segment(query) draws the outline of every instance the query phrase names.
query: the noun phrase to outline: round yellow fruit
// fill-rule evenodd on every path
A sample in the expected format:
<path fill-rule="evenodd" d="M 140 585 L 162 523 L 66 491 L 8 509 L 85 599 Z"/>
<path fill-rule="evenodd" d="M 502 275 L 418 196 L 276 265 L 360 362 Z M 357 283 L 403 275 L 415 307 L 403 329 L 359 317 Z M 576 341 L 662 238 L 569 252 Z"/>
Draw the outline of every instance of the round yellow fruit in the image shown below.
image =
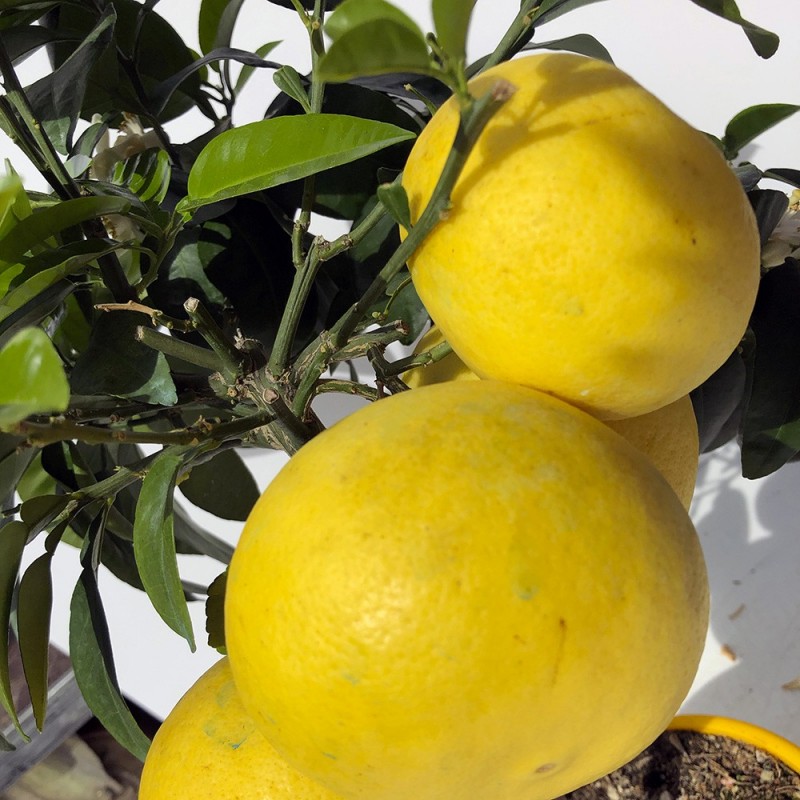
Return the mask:
<path fill-rule="evenodd" d="M 458 355 L 478 375 L 532 386 L 557 395 L 604 418 L 640 415 L 676 400 L 704 381 L 733 352 L 746 328 L 759 280 L 759 237 L 752 209 L 736 177 L 714 145 L 618 68 L 604 62 L 563 52 L 528 56 L 495 66 L 469 83 L 473 96 L 482 96 L 503 79 L 517 89 L 483 130 L 451 194 L 452 206 L 412 256 L 408 264 L 419 296 Z M 452 145 L 459 118 L 458 105 L 453 98 L 440 107 L 414 145 L 402 177 L 415 222 L 427 204 Z"/>
<path fill-rule="evenodd" d="M 697 536 L 684 507 L 651 463 L 621 437 L 590 416 L 557 399 L 525 387 L 490 381 L 454 381 L 398 394 L 358 410 L 304 446 L 271 483 L 251 513 L 230 565 L 225 618 L 228 653 L 243 703 L 279 752 L 294 766 L 349 800 L 547 800 L 611 771 L 641 751 L 669 722 L 690 686 L 702 650 L 707 622 L 707 579 Z"/>
<path fill-rule="evenodd" d="M 145 760 L 138 796 L 139 800 L 318 800 L 341 800 L 336 795 L 292 769 L 275 751 L 245 712 L 238 697 L 227 658 L 223 658 L 200 677 L 179 702 L 158 730 Z"/>
<path fill-rule="evenodd" d="M 606 422 L 607 425 L 648 456 L 673 489 L 686 508 L 690 507 L 696 484 L 699 460 L 699 437 L 697 423 L 691 398 L 687 395 L 664 407 L 640 416 Z"/>
<path fill-rule="evenodd" d="M 699 436 L 696 418 L 690 396 L 685 396 L 663 407 L 642 415 L 618 420 L 608 420 L 606 424 L 647 455 L 672 487 L 686 508 L 690 507 L 695 488 L 699 461 Z M 441 359 L 423 367 L 416 367 L 403 374 L 403 380 L 411 388 L 453 380 L 479 380 L 478 376 L 467 367 L 452 350 Z M 435 325 L 419 341 L 414 353 L 421 353 L 446 342 L 441 332 Z"/>

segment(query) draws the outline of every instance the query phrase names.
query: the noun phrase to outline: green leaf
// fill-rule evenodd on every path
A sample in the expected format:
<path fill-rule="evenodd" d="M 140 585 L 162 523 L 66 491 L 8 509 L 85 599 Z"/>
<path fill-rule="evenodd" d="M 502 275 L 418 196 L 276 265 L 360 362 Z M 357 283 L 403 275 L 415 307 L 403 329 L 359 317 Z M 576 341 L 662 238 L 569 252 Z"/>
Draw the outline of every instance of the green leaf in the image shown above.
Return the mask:
<path fill-rule="evenodd" d="M 8 636 L 12 607 L 12 598 L 23 551 L 28 539 L 28 530 L 26 525 L 19 521 L 12 521 L 0 528 L 0 631 L 4 632 L 0 637 L 0 703 L 10 717 L 21 736 L 27 741 L 28 737 L 21 728 L 14 704 L 9 668 L 9 640 Z"/>
<path fill-rule="evenodd" d="M 28 688 L 37 729 L 42 730 L 46 713 L 48 693 L 48 672 L 50 623 L 53 597 L 51 568 L 53 552 L 47 552 L 31 563 L 23 575 L 19 586 L 17 620 L 18 624 L 18 639 L 25 677 Z"/>
<path fill-rule="evenodd" d="M 429 55 L 427 44 L 421 34 L 391 20 L 374 20 L 360 25 L 348 31 L 333 42 L 318 64 L 318 72 L 321 79 L 328 82 L 344 82 L 355 78 L 401 72 L 409 72 L 441 78 L 442 74 Z"/>
<path fill-rule="evenodd" d="M 397 182 L 380 185 L 377 190 L 377 196 L 394 220 L 408 231 L 412 227 L 409 203 L 407 194 L 402 184 Z"/>
<path fill-rule="evenodd" d="M 762 133 L 800 110 L 800 105 L 776 103 L 752 106 L 736 114 L 727 125 L 723 139 L 723 146 L 726 157 L 730 160 L 736 157 L 740 150 Z"/>
<path fill-rule="evenodd" d="M 137 567 L 147 594 L 156 610 L 169 627 L 187 640 L 192 651 L 195 647 L 192 625 L 181 583 L 177 563 L 173 525 L 173 496 L 176 482 L 184 461 L 182 456 L 165 451 L 154 460 L 142 484 L 134 522 L 134 551 Z"/>
<path fill-rule="evenodd" d="M 463 61 L 466 55 L 466 47 L 467 35 L 475 0 L 433 0 L 432 9 L 434 24 L 437 38 L 440 45 L 449 56 L 457 61 Z"/>
<path fill-rule="evenodd" d="M 535 24 L 540 25 L 550 21 L 562 15 L 581 7 L 600 1 L 601 0 L 542 0 L 535 8 L 531 16 L 532 20 Z"/>
<path fill-rule="evenodd" d="M 228 47 L 231 43 L 232 32 L 244 0 L 202 0 L 198 20 L 198 33 L 201 52 L 205 54 L 218 47 Z"/>
<path fill-rule="evenodd" d="M 208 635 L 208 645 L 225 655 L 224 605 L 227 579 L 227 570 L 215 578 L 209 586 L 207 592 L 206 609 L 206 631 Z"/>
<path fill-rule="evenodd" d="M 777 35 L 758 26 L 746 20 L 742 17 L 735 0 L 692 0 L 695 4 L 720 17 L 739 25 L 743 30 L 755 52 L 763 58 L 769 58 L 776 52 L 780 41 Z"/>
<path fill-rule="evenodd" d="M 20 221 L 0 240 L 0 271 L 18 263 L 25 254 L 63 230 L 105 215 L 126 213 L 130 207 L 130 203 L 125 199 L 117 197 L 83 197 L 60 202 L 40 210 Z"/>
<path fill-rule="evenodd" d="M 48 136 L 58 151 L 65 155 L 72 146 L 72 137 L 82 108 L 91 70 L 111 42 L 117 16 L 113 6 L 109 5 L 77 48 L 52 72 L 26 88 L 26 93 L 36 116 L 41 122 Z"/>
<path fill-rule="evenodd" d="M 25 442 L 23 438 L 0 433 L 0 498 L 5 498 L 12 494 L 16 489 L 21 477 L 26 470 L 36 454 L 35 448 L 27 447 L 19 447 Z"/>
<path fill-rule="evenodd" d="M 785 193 L 775 190 L 762 190 L 758 189 L 748 192 L 748 198 L 753 208 L 760 236 L 760 241 L 763 248 L 788 209 L 789 201 Z"/>
<path fill-rule="evenodd" d="M 794 299 L 800 290 L 800 264 L 790 260 L 782 265 L 769 270 L 762 278 L 756 303 L 751 319 L 751 328 L 755 341 L 754 353 L 747 361 L 749 389 L 742 422 L 742 468 L 746 478 L 763 477 L 777 470 L 799 452 L 794 434 L 800 420 L 800 309 Z"/>
<path fill-rule="evenodd" d="M 240 93 L 250 78 L 254 71 L 255 67 L 245 64 L 242 67 L 236 82 L 234 90 L 236 94 Z M 273 49 L 282 42 L 279 40 L 266 43 L 255 50 L 255 55 L 262 59 L 266 57 Z"/>
<path fill-rule="evenodd" d="M 311 113 L 312 111 L 308 95 L 302 80 L 298 72 L 292 66 L 285 65 L 274 73 L 273 80 L 276 85 L 280 90 L 300 104 L 303 109 L 306 113 Z"/>
<path fill-rule="evenodd" d="M 346 0 L 328 17 L 325 27 L 325 31 L 334 42 L 354 29 L 366 24 L 374 23 L 398 25 L 405 28 L 424 42 L 424 37 L 421 30 L 411 17 L 394 5 L 386 0 Z"/>
<path fill-rule="evenodd" d="M 577 53 L 608 62 L 613 64 L 613 60 L 609 52 L 594 36 L 587 34 L 577 34 L 555 40 L 532 43 L 525 46 L 522 51 L 530 51 L 542 49 L 564 51 Z"/>
<path fill-rule="evenodd" d="M 78 357 L 70 375 L 71 390 L 76 394 L 120 396 L 157 405 L 174 405 L 177 401 L 177 394 L 165 356 L 135 340 L 135 330 L 142 322 L 141 315 L 126 311 L 103 314 L 99 317 L 93 328 L 87 349 Z M 123 363 L 126 369 L 119 369 Z"/>
<path fill-rule="evenodd" d="M 242 459 L 234 450 L 222 450 L 215 455 L 213 459 L 193 467 L 187 478 L 179 483 L 178 487 L 188 500 L 204 510 L 224 519 L 245 521 L 260 495 L 258 487 L 252 475 Z"/>
<path fill-rule="evenodd" d="M 224 564 L 229 564 L 233 556 L 234 548 L 227 542 L 211 533 L 198 523 L 189 512 L 176 502 L 173 506 L 174 530 L 177 551 L 181 553 L 199 554 L 206 555 Z"/>
<path fill-rule="evenodd" d="M 394 144 L 413 138 L 415 134 L 392 125 L 344 115 L 328 114 L 308 114 L 301 116 L 281 117 L 259 121 L 222 133 L 205 147 L 192 167 L 188 182 L 188 196 L 178 204 L 178 210 L 187 211 L 224 199 L 261 190 L 297 179 L 353 161 Z"/>
<path fill-rule="evenodd" d="M 91 711 L 114 738 L 140 760 L 144 761 L 151 742 L 139 727 L 123 698 L 116 677 L 107 623 L 94 574 L 90 568 L 84 567 L 73 593 L 70 606 L 69 649 L 76 680 L 83 696 Z"/>
<path fill-rule="evenodd" d="M 64 411 L 68 407 L 70 393 L 61 359 L 46 334 L 40 328 L 28 328 L 13 336 L 0 351 L 0 374 L 4 375 L 0 387 L 0 426 L 10 426 L 35 413 Z"/>
<path fill-rule="evenodd" d="M 18 220 L 31 215 L 31 208 L 21 180 L 15 171 L 0 177 L 0 241 L 4 238 L 10 229 L 18 224 Z"/>
<path fill-rule="evenodd" d="M 800 189 L 800 170 L 787 168 L 770 168 L 763 173 L 763 177 L 769 178 L 783 182 Z"/>
<path fill-rule="evenodd" d="M 50 526 L 57 516 L 61 514 L 69 503 L 69 498 L 62 495 L 47 494 L 30 497 L 23 502 L 20 511 L 20 517 L 29 529 L 29 534 L 31 538 Z"/>

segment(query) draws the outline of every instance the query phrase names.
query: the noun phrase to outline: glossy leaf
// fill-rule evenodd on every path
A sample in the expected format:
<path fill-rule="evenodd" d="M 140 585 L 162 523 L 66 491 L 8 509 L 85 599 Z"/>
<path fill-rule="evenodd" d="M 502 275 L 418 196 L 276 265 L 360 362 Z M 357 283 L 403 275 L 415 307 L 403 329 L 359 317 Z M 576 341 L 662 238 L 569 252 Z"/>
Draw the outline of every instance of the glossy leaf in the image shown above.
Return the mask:
<path fill-rule="evenodd" d="M 176 548 L 179 553 L 202 554 L 214 559 L 223 564 L 229 564 L 233 555 L 234 547 L 227 542 L 208 531 L 188 512 L 176 501 L 173 505 L 173 519 Z"/>
<path fill-rule="evenodd" d="M 736 157 L 741 149 L 767 130 L 800 110 L 800 105 L 796 105 L 780 103 L 773 103 L 752 106 L 736 114 L 727 125 L 723 139 L 723 144 L 726 157 L 730 160 Z"/>
<path fill-rule="evenodd" d="M 245 521 L 260 495 L 258 487 L 252 475 L 242 459 L 234 450 L 221 450 L 210 460 L 193 467 L 187 478 L 179 483 L 179 488 L 186 498 L 202 509 L 224 519 Z"/>
<path fill-rule="evenodd" d="M 206 54 L 218 47 L 228 47 L 231 42 L 232 33 L 242 5 L 244 0 L 202 0 L 200 7 L 198 19 L 198 35 L 201 52 Z"/>
<path fill-rule="evenodd" d="M 241 69 L 238 77 L 236 81 L 234 90 L 236 94 L 240 93 L 251 77 L 255 69 L 255 67 L 244 64 Z M 255 50 L 255 55 L 263 59 L 276 47 L 281 44 L 280 40 L 266 43 Z"/>
<path fill-rule="evenodd" d="M 691 399 L 697 422 L 700 448 L 701 453 L 709 452 L 727 443 L 738 434 L 741 420 L 746 381 L 746 369 L 743 355 L 738 348 L 705 382 L 691 392 Z"/>
<path fill-rule="evenodd" d="M 411 227 L 411 217 L 409 203 L 407 194 L 401 183 L 397 182 L 389 184 L 384 184 L 378 187 L 377 194 L 378 198 L 396 222 L 408 231 Z"/>
<path fill-rule="evenodd" d="M 749 388 L 742 429 L 742 470 L 746 478 L 759 478 L 774 472 L 800 451 L 794 432 L 800 423 L 800 306 L 794 301 L 800 291 L 800 264 L 791 260 L 768 271 L 762 278 L 756 303 L 751 319 L 751 327 L 755 341 L 754 354 L 747 362 Z"/>
<path fill-rule="evenodd" d="M 31 215 L 31 208 L 21 180 L 14 171 L 0 177 L 0 241 L 6 236 L 9 230 L 17 225 L 19 220 Z"/>
<path fill-rule="evenodd" d="M 21 477 L 28 467 L 36 454 L 36 449 L 28 447 L 23 448 L 19 446 L 24 442 L 23 438 L 0 433 L 0 498 L 5 498 L 13 494 Z"/>
<path fill-rule="evenodd" d="M 100 56 L 110 44 L 117 17 L 113 6 L 109 5 L 101 15 L 92 29 L 74 51 L 52 72 L 25 88 L 28 99 L 49 138 L 59 152 L 66 154 L 72 145 L 72 138 L 83 103 L 91 70 Z"/>
<path fill-rule="evenodd" d="M 29 529 L 29 537 L 33 537 L 50 526 L 65 509 L 69 501 L 68 496 L 48 494 L 31 497 L 23 501 L 20 511 L 20 517 Z"/>
<path fill-rule="evenodd" d="M 424 39 L 422 32 L 414 20 L 398 7 L 386 0 L 345 0 L 328 18 L 325 24 L 325 31 L 334 42 L 355 28 L 368 23 L 389 23 L 402 26 Z"/>
<path fill-rule="evenodd" d="M 785 193 L 775 190 L 753 190 L 748 193 L 748 198 L 753 208 L 759 230 L 761 245 L 764 246 L 772 234 L 788 208 L 789 201 Z"/>
<path fill-rule="evenodd" d="M 466 44 L 468 30 L 472 13 L 476 0 L 433 0 L 432 9 L 434 24 L 438 43 L 449 56 L 458 61 L 463 61 L 466 55 Z"/>
<path fill-rule="evenodd" d="M 764 58 L 769 58 L 775 53 L 779 45 L 779 37 L 775 34 L 760 27 L 744 19 L 741 14 L 735 0 L 691 0 L 697 5 L 725 19 L 741 26 L 751 45 L 757 54 Z"/>
<path fill-rule="evenodd" d="M 19 585 L 17 620 L 18 620 L 18 640 L 25 677 L 28 688 L 37 729 L 42 730 L 46 713 L 48 693 L 48 665 L 50 624 L 53 596 L 51 565 L 52 561 L 52 552 L 47 552 L 31 563 L 23 575 Z"/>
<path fill-rule="evenodd" d="M 3 41 L 12 63 L 16 66 L 33 54 L 42 47 L 55 41 L 70 39 L 69 33 L 49 30 L 39 25 L 19 25 L 3 31 Z"/>
<path fill-rule="evenodd" d="M 151 742 L 137 724 L 122 696 L 116 677 L 107 623 L 97 585 L 96 577 L 90 568 L 84 567 L 73 592 L 70 607 L 69 638 L 69 649 L 76 680 L 87 705 L 103 726 L 121 744 L 143 762 Z"/>
<path fill-rule="evenodd" d="M 297 179 L 353 161 L 396 143 L 413 138 L 413 134 L 396 126 L 349 116 L 332 114 L 308 114 L 303 116 L 281 117 L 259 121 L 222 133 L 202 150 L 189 175 L 188 196 L 179 205 L 179 210 L 188 211 L 223 199 L 261 190 Z"/>
<path fill-rule="evenodd" d="M 202 57 L 195 60 L 180 71 L 159 84 L 153 91 L 152 98 L 157 113 L 163 112 L 173 95 L 183 83 L 207 65 L 222 60 L 231 60 L 255 68 L 262 67 L 277 69 L 281 66 L 275 62 L 268 61 L 250 52 L 233 48 L 222 47 L 214 50 Z"/>
<path fill-rule="evenodd" d="M 403 72 L 439 77 L 441 73 L 430 57 L 427 45 L 421 34 L 404 25 L 391 20 L 376 20 L 366 22 L 348 30 L 333 42 L 318 64 L 318 71 L 321 79 L 330 82 L 341 82 L 361 77 Z"/>
<path fill-rule="evenodd" d="M 4 631 L 0 638 L 0 703 L 13 722 L 20 735 L 27 741 L 27 736 L 21 728 L 14 704 L 9 669 L 9 645 L 8 634 L 12 608 L 12 597 L 20 565 L 23 550 L 28 539 L 28 529 L 21 521 L 12 521 L 0 527 L 0 631 Z"/>
<path fill-rule="evenodd" d="M 524 47 L 523 51 L 542 50 L 564 51 L 577 53 L 608 62 L 613 63 L 611 55 L 607 49 L 594 36 L 587 34 L 577 34 L 554 40 L 531 43 Z"/>
<path fill-rule="evenodd" d="M 764 177 L 775 179 L 784 182 L 797 188 L 800 188 L 800 170 L 796 169 L 782 168 L 770 168 L 764 172 Z"/>
<path fill-rule="evenodd" d="M 216 577 L 208 587 L 206 605 L 206 631 L 208 635 L 208 645 L 225 654 L 224 604 L 227 578 L 227 570 Z"/>
<path fill-rule="evenodd" d="M 4 319 L 0 323 L 0 348 L 11 338 L 23 329 L 38 325 L 55 312 L 67 300 L 76 287 L 71 281 L 64 279 L 55 282 L 46 288 L 40 290 L 28 301 L 20 302 L 18 306 L 4 315 Z M 21 294 L 11 299 L 14 305 L 23 298 Z M 54 341 L 55 346 L 59 348 L 61 343 Z"/>
<path fill-rule="evenodd" d="M 39 412 L 59 412 L 65 410 L 69 402 L 69 388 L 60 357 L 45 333 L 40 328 L 28 328 L 13 336 L 0 351 L 0 372 L 3 376 L 0 386 L 0 426 L 9 426 L 24 419 L 31 414 Z"/>
<path fill-rule="evenodd" d="M 61 202 L 40 210 L 22 220 L 7 233 L 0 242 L 0 271 L 18 263 L 26 253 L 62 231 L 92 219 L 111 214 L 124 214 L 131 206 L 127 200 L 117 197 L 82 197 Z"/>
<path fill-rule="evenodd" d="M 299 74 L 294 68 L 288 65 L 284 65 L 273 74 L 273 81 L 280 90 L 300 104 L 305 113 L 310 113 L 312 111 L 307 91 Z"/>
<path fill-rule="evenodd" d="M 176 391 L 165 356 L 135 340 L 135 330 L 142 322 L 141 315 L 131 312 L 114 312 L 100 316 L 93 327 L 88 346 L 75 363 L 70 376 L 72 391 L 77 394 L 90 395 L 98 394 L 124 397 L 158 405 L 174 405 L 177 401 Z M 125 370 L 119 370 L 120 364 L 125 364 Z"/>
<path fill-rule="evenodd" d="M 173 526 L 173 495 L 177 479 L 183 464 L 183 457 L 165 450 L 151 465 L 142 483 L 134 524 L 134 552 L 140 577 L 153 606 L 168 626 L 186 639 L 194 652 L 195 646 L 191 620 L 181 585 L 177 562 Z"/>

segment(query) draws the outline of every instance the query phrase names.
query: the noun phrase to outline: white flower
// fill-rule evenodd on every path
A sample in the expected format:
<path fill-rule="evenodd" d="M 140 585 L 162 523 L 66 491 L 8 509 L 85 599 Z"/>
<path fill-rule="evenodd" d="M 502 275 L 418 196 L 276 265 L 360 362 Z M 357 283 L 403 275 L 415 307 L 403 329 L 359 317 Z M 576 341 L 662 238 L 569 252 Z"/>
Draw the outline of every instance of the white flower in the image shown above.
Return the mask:
<path fill-rule="evenodd" d="M 761 256 L 762 266 L 766 269 L 782 265 L 788 257 L 800 257 L 800 189 L 795 189 L 789 197 L 789 207 L 763 247 Z"/>

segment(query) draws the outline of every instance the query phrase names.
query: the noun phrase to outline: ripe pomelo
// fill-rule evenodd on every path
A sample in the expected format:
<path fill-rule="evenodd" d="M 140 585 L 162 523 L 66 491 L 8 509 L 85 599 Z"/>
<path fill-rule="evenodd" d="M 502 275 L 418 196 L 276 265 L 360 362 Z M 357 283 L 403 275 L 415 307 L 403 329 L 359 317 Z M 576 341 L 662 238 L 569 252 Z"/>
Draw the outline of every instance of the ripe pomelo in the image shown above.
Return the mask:
<path fill-rule="evenodd" d="M 715 146 L 622 71 L 607 63 L 566 52 L 527 56 L 498 65 L 469 82 L 472 95 L 481 97 L 503 79 L 517 89 L 483 130 L 451 194 L 452 206 L 408 261 L 412 278 L 423 302 L 460 358 L 478 375 L 536 387 L 607 418 L 641 415 L 678 399 L 703 382 L 733 352 L 745 330 L 753 306 L 759 278 L 760 243 L 754 215 L 741 185 Z M 415 223 L 428 202 L 454 140 L 459 119 L 458 102 L 451 98 L 435 113 L 413 147 L 402 177 Z"/>
<path fill-rule="evenodd" d="M 490 381 L 454 381 L 398 394 L 358 410 L 304 446 L 271 483 L 251 513 L 230 565 L 225 612 L 227 647 L 242 702 L 275 747 L 294 767 L 350 800 L 548 800 L 612 770 L 643 750 L 669 722 L 691 684 L 704 642 L 708 598 L 704 562 L 692 523 L 672 489 L 643 455 L 599 421 L 560 400 L 525 387 Z"/>
<path fill-rule="evenodd" d="M 238 697 L 227 658 L 223 658 L 202 675 L 183 697 L 159 728 L 145 760 L 138 796 L 139 800 L 285 800 L 341 800 L 336 795 L 289 767 L 262 735 L 244 710 Z"/>
<path fill-rule="evenodd" d="M 696 483 L 699 460 L 699 440 L 698 427 L 691 399 L 687 395 L 663 407 L 639 416 L 606 421 L 606 424 L 647 455 L 672 487 L 686 508 L 690 507 Z M 478 376 L 467 367 L 454 351 L 440 359 L 423 367 L 412 368 L 401 376 L 409 387 L 414 388 L 452 380 L 479 380 Z M 446 341 L 437 326 L 433 326 L 419 341 L 414 353 L 428 351 Z"/>

